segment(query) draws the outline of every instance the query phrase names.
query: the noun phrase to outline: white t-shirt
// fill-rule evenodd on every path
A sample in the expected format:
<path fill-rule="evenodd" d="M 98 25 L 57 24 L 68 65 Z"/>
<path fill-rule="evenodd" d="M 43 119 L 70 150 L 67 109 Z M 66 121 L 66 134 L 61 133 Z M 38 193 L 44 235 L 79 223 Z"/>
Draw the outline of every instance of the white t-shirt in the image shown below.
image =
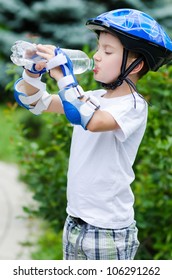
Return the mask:
<path fill-rule="evenodd" d="M 132 167 L 136 156 L 137 151 L 145 131 L 147 119 L 147 102 L 136 93 L 114 98 L 106 98 L 102 96 L 102 90 L 90 92 L 100 99 L 101 109 L 110 113 L 118 123 L 121 128 L 117 130 L 104 132 L 92 132 L 85 130 L 80 126 L 74 126 L 69 163 L 67 191 L 67 213 L 72 216 L 80 218 L 90 224 L 98 227 L 105 228 L 117 229 L 129 226 L 134 220 L 134 210 L 133 212 L 134 197 L 130 185 L 133 181 L 135 177 Z M 136 100 L 136 108 L 134 105 Z"/>

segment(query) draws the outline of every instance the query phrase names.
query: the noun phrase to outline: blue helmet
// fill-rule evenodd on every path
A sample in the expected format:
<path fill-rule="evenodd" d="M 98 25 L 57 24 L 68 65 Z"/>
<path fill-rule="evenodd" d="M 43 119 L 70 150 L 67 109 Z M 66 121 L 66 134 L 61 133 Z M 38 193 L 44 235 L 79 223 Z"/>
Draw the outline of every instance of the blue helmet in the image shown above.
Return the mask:
<path fill-rule="evenodd" d="M 153 18 L 146 14 L 140 11 L 132 9 L 119 9 L 104 13 L 100 15 L 95 18 L 88 19 L 86 23 L 88 28 L 98 33 L 102 30 L 106 30 L 118 36 L 121 42 L 126 49 L 142 54 L 145 58 L 148 66 L 150 70 L 156 71 L 159 67 L 169 62 L 172 58 L 172 42 L 170 38 L 163 29 Z"/>

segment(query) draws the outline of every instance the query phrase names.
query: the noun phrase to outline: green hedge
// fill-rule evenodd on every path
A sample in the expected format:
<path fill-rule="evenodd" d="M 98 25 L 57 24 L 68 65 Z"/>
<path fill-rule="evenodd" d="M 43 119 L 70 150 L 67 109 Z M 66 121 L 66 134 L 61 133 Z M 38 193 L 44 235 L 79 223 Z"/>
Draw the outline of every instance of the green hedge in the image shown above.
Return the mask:
<path fill-rule="evenodd" d="M 137 257 L 139 259 L 172 259 L 172 218 L 171 214 L 172 204 L 172 136 L 171 130 L 172 124 L 172 66 L 162 68 L 159 72 L 147 74 L 138 84 L 138 88 L 150 104 L 149 109 L 149 115 L 147 129 L 144 138 L 134 165 L 136 175 L 136 179 L 132 186 L 135 196 L 135 208 L 137 224 L 139 229 L 139 237 L 141 244 Z M 61 232 L 66 215 L 65 211 L 66 205 L 66 176 L 72 128 L 70 124 L 66 121 L 65 117 L 53 114 L 44 114 L 38 117 L 32 115 L 27 111 L 24 119 L 20 121 L 20 141 L 18 141 L 18 150 L 20 158 L 21 174 L 22 179 L 28 183 L 33 192 L 35 198 L 39 203 L 37 209 L 26 209 L 27 211 L 35 214 L 48 221 L 51 227 L 57 232 Z M 78 78 L 85 90 L 98 87 L 93 80 L 90 73 Z M 48 89 L 52 92 L 56 92 L 56 84 L 47 77 Z"/>
<path fill-rule="evenodd" d="M 136 198 L 135 210 L 139 228 L 141 244 L 140 251 L 138 255 L 139 258 L 158 259 L 172 259 L 172 217 L 171 213 L 172 205 L 172 131 L 172 66 L 168 68 L 164 67 L 160 71 L 155 73 L 151 72 L 140 81 L 138 87 L 140 91 L 145 95 L 152 105 L 149 108 L 149 115 L 147 129 L 135 163 L 136 179 L 133 185 L 133 188 Z"/>

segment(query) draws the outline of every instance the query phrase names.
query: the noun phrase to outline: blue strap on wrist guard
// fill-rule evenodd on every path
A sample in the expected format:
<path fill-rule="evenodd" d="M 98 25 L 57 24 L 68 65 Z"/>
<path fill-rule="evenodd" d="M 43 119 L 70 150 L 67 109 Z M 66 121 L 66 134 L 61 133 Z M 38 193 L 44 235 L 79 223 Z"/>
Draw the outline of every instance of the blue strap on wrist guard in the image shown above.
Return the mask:
<path fill-rule="evenodd" d="M 43 69 L 39 71 L 40 70 L 36 70 L 35 66 L 37 65 L 35 64 L 33 64 L 31 69 L 29 69 L 31 70 L 27 69 L 30 73 L 37 74 L 41 74 L 39 75 L 46 73 L 47 72 L 46 68 L 43 68 Z"/>

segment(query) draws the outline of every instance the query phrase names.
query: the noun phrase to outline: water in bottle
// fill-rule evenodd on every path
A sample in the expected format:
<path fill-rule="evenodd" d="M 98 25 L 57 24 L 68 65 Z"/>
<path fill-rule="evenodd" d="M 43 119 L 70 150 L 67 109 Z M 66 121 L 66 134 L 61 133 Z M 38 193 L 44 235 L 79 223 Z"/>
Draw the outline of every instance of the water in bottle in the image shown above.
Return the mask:
<path fill-rule="evenodd" d="M 86 53 L 80 50 L 67 49 L 63 49 L 62 47 L 62 49 L 67 55 L 71 60 L 73 64 L 74 74 L 80 74 L 86 72 L 84 71 L 92 70 L 93 68 L 93 60 L 88 57 Z"/>
<path fill-rule="evenodd" d="M 26 66 L 26 64 L 32 63 L 37 63 L 41 61 L 47 62 L 46 61 L 43 57 L 42 57 L 36 54 L 37 50 L 36 45 L 29 42 L 23 41 L 18 41 L 12 46 L 11 51 L 12 49 L 12 54 L 10 57 L 13 63 L 19 66 Z M 93 60 L 89 58 L 85 52 L 78 50 L 66 49 L 62 49 L 68 56 L 71 60 L 73 64 L 74 74 L 80 74 L 92 69 L 93 67 Z"/>

